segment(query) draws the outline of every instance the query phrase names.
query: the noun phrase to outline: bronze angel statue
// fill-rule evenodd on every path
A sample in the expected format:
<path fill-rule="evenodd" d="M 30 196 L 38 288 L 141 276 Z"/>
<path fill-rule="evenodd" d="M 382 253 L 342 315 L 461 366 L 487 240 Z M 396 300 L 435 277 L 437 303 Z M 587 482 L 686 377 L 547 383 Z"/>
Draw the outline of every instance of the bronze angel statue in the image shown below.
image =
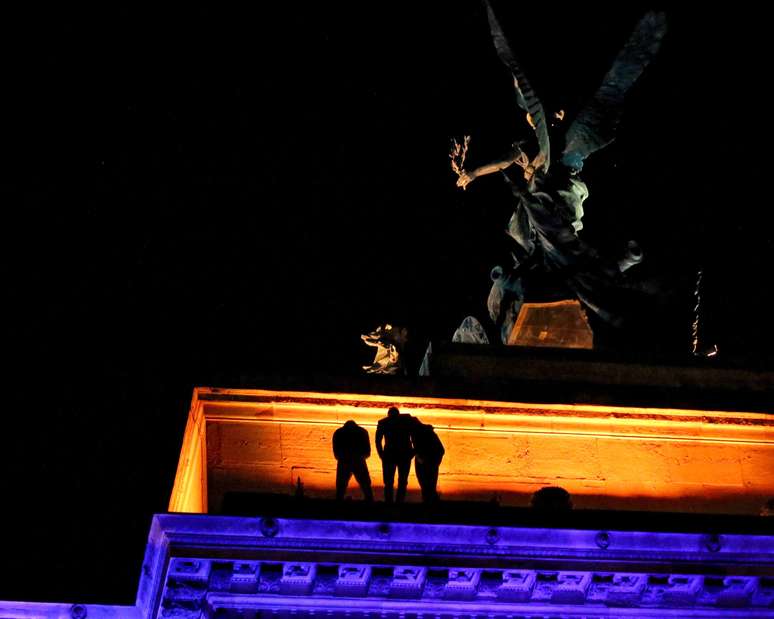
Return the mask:
<path fill-rule="evenodd" d="M 498 56 L 513 76 L 517 101 L 534 133 L 535 143 L 530 149 L 523 143 L 514 143 L 510 152 L 500 159 L 471 170 L 464 169 L 464 152 L 467 148 L 467 138 L 460 158 L 460 146 L 452 155 L 452 165 L 458 175 L 457 185 L 463 189 L 480 176 L 502 171 L 515 199 L 515 206 L 506 230 L 513 242 L 512 265 L 495 267 L 492 271 L 493 286 L 488 301 L 489 312 L 505 342 L 524 299 L 526 281 L 540 278 L 558 282 L 590 310 L 607 322 L 618 325 L 622 319 L 611 300 L 616 291 L 628 285 L 623 272 L 643 257 L 635 242 L 629 242 L 625 255 L 617 260 L 605 259 L 577 235 L 582 228 L 583 205 L 590 193 L 580 174 L 588 156 L 612 143 L 622 112 L 625 95 L 657 53 L 666 30 L 664 13 L 650 12 L 641 18 L 590 102 L 571 122 L 560 144 L 551 144 L 548 121 L 543 105 L 522 71 L 488 0 L 486 6 L 491 34 Z M 552 146 L 560 153 L 552 156 Z"/>

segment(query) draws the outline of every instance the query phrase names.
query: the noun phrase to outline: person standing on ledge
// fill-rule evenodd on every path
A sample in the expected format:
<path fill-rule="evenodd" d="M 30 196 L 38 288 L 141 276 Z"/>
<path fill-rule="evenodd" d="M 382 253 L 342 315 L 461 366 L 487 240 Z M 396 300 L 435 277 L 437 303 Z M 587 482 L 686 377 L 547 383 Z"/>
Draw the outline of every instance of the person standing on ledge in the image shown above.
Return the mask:
<path fill-rule="evenodd" d="M 423 503 L 436 503 L 439 499 L 437 485 L 440 465 L 445 452 L 442 442 L 430 424 L 424 424 L 415 417 L 412 430 L 412 440 L 415 451 L 415 471 L 421 490 Z"/>
<path fill-rule="evenodd" d="M 396 407 L 390 407 L 387 417 L 379 420 L 375 437 L 376 450 L 382 461 L 382 466 L 384 485 L 384 497 L 386 503 L 393 503 L 393 488 L 396 469 L 398 473 L 398 486 L 394 501 L 401 504 L 405 499 L 408 477 L 414 452 L 411 440 L 412 417 L 407 414 L 401 414 Z"/>
<path fill-rule="evenodd" d="M 337 461 L 336 484 L 336 500 L 343 500 L 349 481 L 353 474 L 360 487 L 366 502 L 373 502 L 373 495 L 370 476 L 366 460 L 371 454 L 370 440 L 367 430 L 358 425 L 355 421 L 349 420 L 333 433 L 333 452 Z"/>

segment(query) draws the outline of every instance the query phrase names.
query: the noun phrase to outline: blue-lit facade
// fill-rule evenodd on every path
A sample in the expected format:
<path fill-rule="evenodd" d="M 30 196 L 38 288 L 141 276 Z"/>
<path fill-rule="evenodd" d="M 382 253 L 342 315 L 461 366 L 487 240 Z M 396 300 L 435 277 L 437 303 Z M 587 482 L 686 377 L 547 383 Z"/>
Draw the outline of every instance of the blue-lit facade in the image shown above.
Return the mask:
<path fill-rule="evenodd" d="M 1 617 L 248 618 L 289 618 L 492 619 L 589 617 L 774 617 L 774 538 L 766 535 L 677 533 L 403 523 L 165 514 L 154 517 L 144 561 L 135 607 L 48 605 L 3 603 Z"/>

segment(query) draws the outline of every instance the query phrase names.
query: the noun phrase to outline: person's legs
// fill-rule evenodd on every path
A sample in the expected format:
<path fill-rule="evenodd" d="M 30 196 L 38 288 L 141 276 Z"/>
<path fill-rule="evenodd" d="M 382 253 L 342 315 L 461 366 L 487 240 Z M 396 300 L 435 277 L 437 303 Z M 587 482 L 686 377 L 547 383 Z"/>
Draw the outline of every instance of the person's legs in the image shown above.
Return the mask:
<path fill-rule="evenodd" d="M 363 494 L 365 500 L 369 502 L 373 502 L 373 494 L 370 476 L 367 464 L 364 458 L 353 463 L 353 471 L 355 478 L 359 485 Z"/>
<path fill-rule="evenodd" d="M 343 500 L 352 472 L 351 464 L 343 461 L 337 461 L 336 484 L 336 500 Z"/>
<path fill-rule="evenodd" d="M 393 503 L 393 489 L 396 466 L 396 461 L 385 454 L 382 460 L 382 467 L 384 487 L 384 498 L 386 503 Z"/>
<path fill-rule="evenodd" d="M 426 463 L 424 469 L 425 469 L 423 474 L 425 485 L 423 489 L 423 500 L 426 502 L 434 502 L 438 500 L 437 485 L 438 480 L 440 463 Z"/>
<path fill-rule="evenodd" d="M 396 503 L 402 503 L 405 499 L 407 486 L 411 463 L 411 457 L 405 457 L 397 462 L 398 474 L 398 485 L 396 497 Z"/>
<path fill-rule="evenodd" d="M 419 484 L 421 489 L 422 498 L 423 502 L 427 502 L 427 497 L 426 470 L 426 465 L 416 458 L 415 463 L 415 473 Z"/>

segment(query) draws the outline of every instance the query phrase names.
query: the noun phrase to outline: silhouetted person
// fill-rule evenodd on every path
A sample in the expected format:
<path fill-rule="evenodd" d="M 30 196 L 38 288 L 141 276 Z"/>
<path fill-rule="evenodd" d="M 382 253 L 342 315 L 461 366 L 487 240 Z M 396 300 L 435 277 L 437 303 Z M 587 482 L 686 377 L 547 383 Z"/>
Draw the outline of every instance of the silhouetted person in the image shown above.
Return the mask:
<path fill-rule="evenodd" d="M 531 507 L 536 510 L 553 513 L 571 511 L 573 506 L 570 495 L 566 490 L 560 487 L 544 487 L 534 493 L 531 499 Z"/>
<path fill-rule="evenodd" d="M 415 452 L 415 471 L 421 489 L 423 502 L 428 503 L 436 502 L 439 498 L 437 488 L 439 469 L 445 450 L 440 439 L 435 432 L 432 425 L 424 424 L 415 418 L 412 429 L 412 440 Z"/>
<path fill-rule="evenodd" d="M 373 495 L 370 476 L 366 460 L 370 455 L 370 440 L 367 430 L 357 425 L 354 420 L 349 420 L 340 428 L 333 433 L 333 451 L 337 462 L 336 485 L 336 500 L 343 500 L 350 479 L 353 474 L 361 489 L 365 500 L 369 502 L 373 500 Z"/>
<path fill-rule="evenodd" d="M 395 501 L 399 503 L 404 502 L 411 462 L 414 454 L 411 441 L 411 434 L 412 416 L 405 414 L 400 414 L 398 408 L 392 407 L 388 410 L 388 416 L 378 421 L 375 438 L 376 450 L 382 461 L 385 503 L 393 503 L 393 487 L 396 468 L 398 473 L 398 486 Z"/>

